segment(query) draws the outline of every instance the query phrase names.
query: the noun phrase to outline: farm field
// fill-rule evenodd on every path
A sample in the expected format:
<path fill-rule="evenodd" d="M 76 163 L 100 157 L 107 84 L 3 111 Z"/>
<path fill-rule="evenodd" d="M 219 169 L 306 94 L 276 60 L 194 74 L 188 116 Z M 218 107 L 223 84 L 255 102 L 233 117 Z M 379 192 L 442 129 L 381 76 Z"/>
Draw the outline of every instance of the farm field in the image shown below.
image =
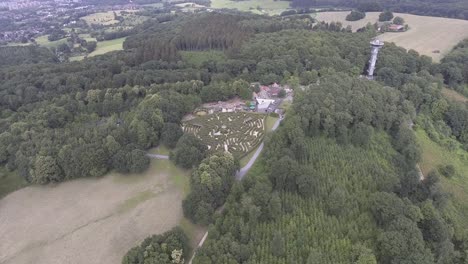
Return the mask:
<path fill-rule="evenodd" d="M 257 147 L 263 139 L 265 131 L 265 124 L 264 120 L 265 116 L 260 114 L 243 112 L 239 113 L 217 113 L 200 117 L 184 122 L 182 127 L 184 132 L 193 134 L 205 143 L 210 151 L 223 151 L 227 150 L 237 157 L 241 157 Z"/>
<path fill-rule="evenodd" d="M 110 25 L 114 24 L 119 23 L 119 21 L 114 19 L 114 12 L 112 11 L 107 11 L 109 12 L 104 12 L 91 14 L 81 18 L 82 19 L 89 25 L 93 24 L 100 25 Z M 117 15 L 119 14 L 119 11 L 116 11 Z"/>
<path fill-rule="evenodd" d="M 463 20 L 435 17 L 420 16 L 396 13 L 393 15 L 403 17 L 408 25 L 409 24 L 410 28 L 407 32 L 395 33 L 386 32 L 378 37 L 381 40 L 395 43 L 399 46 L 409 49 L 413 49 L 424 55 L 432 57 L 434 61 L 438 62 L 446 54 L 459 42 L 468 37 L 468 21 Z M 354 32 L 359 28 L 363 27 L 369 22 L 373 24 L 378 21 L 379 12 L 372 12 L 366 13 L 366 17 L 361 20 L 352 22 L 344 20 L 349 11 L 344 12 L 328 12 L 318 13 L 316 19 L 319 21 L 334 22 L 341 22 L 344 26 L 351 25 Z M 441 53 L 433 53 L 438 50 Z"/>
<path fill-rule="evenodd" d="M 453 165 L 456 171 L 455 176 L 449 179 L 444 177 L 440 178 L 445 189 L 454 195 L 454 202 L 456 207 L 459 208 L 458 212 L 462 214 L 459 219 L 468 219 L 468 152 L 459 149 L 455 151 L 450 151 L 430 139 L 424 130 L 418 128 L 415 132 L 417 139 L 422 151 L 422 160 L 421 158 L 420 166 L 425 176 L 432 170 L 437 168 L 440 165 Z M 468 222 L 461 220 L 465 224 L 468 228 Z"/>
<path fill-rule="evenodd" d="M 258 14 L 278 15 L 289 8 L 289 3 L 291 2 L 285 1 L 263 0 L 232 1 L 230 0 L 211 0 L 211 7 L 217 9 L 227 8 L 228 9 L 236 9 L 240 11 L 251 12 Z M 261 10 L 258 9 L 259 6 Z"/>
<path fill-rule="evenodd" d="M 146 172 L 136 175 L 123 175 L 115 173 L 96 179 L 80 179 L 62 183 L 56 186 L 33 186 L 24 188 L 13 193 L 0 200 L 0 238 L 10 243 L 0 243 L 0 263 L 5 264 L 42 263 L 46 264 L 79 263 L 111 264 L 120 263 L 123 256 L 129 249 L 150 235 L 164 232 L 179 224 L 193 236 L 192 244 L 196 243 L 202 234 L 201 230 L 183 218 L 181 202 L 188 189 L 188 172 L 177 168 L 168 160 L 152 160 L 150 167 Z"/>

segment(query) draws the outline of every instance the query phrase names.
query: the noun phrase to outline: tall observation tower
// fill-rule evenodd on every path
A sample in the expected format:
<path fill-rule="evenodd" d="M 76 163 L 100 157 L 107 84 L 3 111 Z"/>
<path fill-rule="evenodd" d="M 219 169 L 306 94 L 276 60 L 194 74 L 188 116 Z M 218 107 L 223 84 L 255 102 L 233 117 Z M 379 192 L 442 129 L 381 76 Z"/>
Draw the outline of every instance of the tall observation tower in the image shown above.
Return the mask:
<path fill-rule="evenodd" d="M 384 44 L 383 42 L 377 39 L 375 39 L 370 42 L 372 50 L 371 54 L 371 58 L 369 62 L 369 66 L 367 78 L 371 80 L 373 79 L 373 76 L 377 59 L 379 51 L 383 46 Z"/>

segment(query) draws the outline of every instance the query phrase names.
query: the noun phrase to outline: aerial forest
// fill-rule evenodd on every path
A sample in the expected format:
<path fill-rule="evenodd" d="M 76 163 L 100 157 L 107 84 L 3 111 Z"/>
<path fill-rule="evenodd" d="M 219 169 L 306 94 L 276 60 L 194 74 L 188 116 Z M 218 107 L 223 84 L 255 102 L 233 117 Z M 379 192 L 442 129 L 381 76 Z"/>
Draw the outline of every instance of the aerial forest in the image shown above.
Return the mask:
<path fill-rule="evenodd" d="M 190 191 L 182 206 L 186 217 L 196 223 L 208 226 L 209 234 L 204 246 L 197 251 L 193 264 L 244 263 L 334 263 L 406 263 L 420 264 L 468 263 L 468 227 L 464 214 L 447 191 L 441 187 L 442 172 L 435 170 L 422 178 L 416 166 L 422 157 L 413 129 L 423 129 L 435 141 L 447 148 L 468 149 L 468 107 L 443 98 L 441 91 L 444 86 L 466 93 L 467 78 L 466 41 L 460 44 L 439 64 L 413 50 L 408 51 L 390 43 L 381 48 L 374 81 L 360 77 L 365 73 L 370 54 L 369 42 L 378 34 L 373 27 L 365 27 L 355 34 L 338 23 L 314 23 L 313 19 L 299 16 L 273 17 L 233 12 L 164 15 L 164 19 L 151 19 L 136 28 L 124 43 L 124 50 L 75 62 L 60 62 L 45 49 L 14 47 L 11 52 L 0 52 L 0 162 L 2 167 L 31 184 L 48 184 L 84 177 L 99 177 L 112 170 L 124 173 L 140 172 L 149 167 L 148 149 L 162 144 L 172 150 L 171 158 L 177 165 L 191 170 Z M 262 155 L 243 181 L 234 181 L 234 175 L 240 162 L 228 153 L 211 153 L 193 136 L 183 134 L 180 127 L 183 117 L 205 102 L 224 100 L 242 95 L 252 82 L 287 84 L 294 89 L 294 101 L 277 131 L 267 134 Z M 161 235 L 150 237 L 128 252 L 122 263 L 177 263 L 188 258 L 189 249 L 184 233 L 177 229 Z M 190 61 L 188 55 L 197 55 L 197 62 Z"/>

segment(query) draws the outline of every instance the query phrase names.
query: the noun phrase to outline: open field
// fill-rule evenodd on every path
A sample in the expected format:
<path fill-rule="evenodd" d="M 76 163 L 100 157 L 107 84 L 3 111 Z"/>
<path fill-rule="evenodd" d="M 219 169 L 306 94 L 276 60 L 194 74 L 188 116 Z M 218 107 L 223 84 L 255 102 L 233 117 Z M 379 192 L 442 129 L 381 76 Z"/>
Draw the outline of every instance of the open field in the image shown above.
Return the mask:
<path fill-rule="evenodd" d="M 0 236 L 3 240 L 0 244 L 0 263 L 5 264 L 42 263 L 47 264 L 80 263 L 111 264 L 120 263 L 123 255 L 132 247 L 149 235 L 164 232 L 179 224 L 193 236 L 193 244 L 197 242 L 203 232 L 183 218 L 181 202 L 188 188 L 188 172 L 177 168 L 168 160 L 153 160 L 149 169 L 144 173 L 137 175 L 122 175 L 115 173 L 96 179 L 79 179 L 53 186 L 33 186 L 24 188 L 13 193 L 0 200 Z"/>
<path fill-rule="evenodd" d="M 201 67 L 205 61 L 206 62 L 212 60 L 216 62 L 221 62 L 225 60 L 226 60 L 226 55 L 221 51 L 211 50 L 213 51 L 180 51 L 181 56 L 183 61 L 187 62 L 187 63 L 196 67 Z"/>
<path fill-rule="evenodd" d="M 460 41 L 468 37 L 468 21 L 454 19 L 435 17 L 420 16 L 396 13 L 393 15 L 403 17 L 408 25 L 409 24 L 410 28 L 407 32 L 393 33 L 388 32 L 379 36 L 379 39 L 390 42 L 394 42 L 399 46 L 409 49 L 413 49 L 424 55 L 432 57 L 434 61 L 438 61 L 454 47 Z M 364 26 L 369 22 L 373 24 L 378 21 L 379 12 L 371 12 L 367 13 L 365 18 L 361 20 L 352 22 L 344 19 L 349 12 L 324 12 L 317 15 L 316 20 L 330 22 L 334 21 L 343 23 L 344 26 L 351 25 L 354 31 Z M 437 50 L 441 53 L 432 53 Z"/>
<path fill-rule="evenodd" d="M 99 42 L 98 41 L 96 50 L 89 54 L 88 57 L 105 54 L 105 53 L 118 50 L 122 50 L 123 48 L 123 42 L 124 42 L 126 38 L 124 38 L 126 37 L 122 38 L 106 41 Z"/>
<path fill-rule="evenodd" d="M 230 0 L 211 0 L 211 7 L 217 9 L 225 8 L 232 9 L 236 9 L 240 11 L 251 12 L 258 14 L 278 15 L 285 10 L 289 9 L 289 3 L 291 2 L 285 1 L 263 0 L 232 1 Z M 260 7 L 260 10 L 257 8 Z"/>
<path fill-rule="evenodd" d="M 424 130 L 418 128 L 415 132 L 417 139 L 422 151 L 422 158 L 420 164 L 420 166 L 425 176 L 432 170 L 437 168 L 440 165 L 448 165 L 450 164 L 454 166 L 456 171 L 455 176 L 449 179 L 444 177 L 440 178 L 444 189 L 454 195 L 453 202 L 456 208 L 458 208 L 456 215 L 462 225 L 468 228 L 468 222 L 465 221 L 468 219 L 468 152 L 461 149 L 454 151 L 450 151 L 430 139 Z"/>
<path fill-rule="evenodd" d="M 455 102 L 459 102 L 464 103 L 468 102 L 468 98 L 452 89 L 444 88 L 442 90 L 442 94 L 447 98 Z"/>
<path fill-rule="evenodd" d="M 184 132 L 193 134 L 205 143 L 210 151 L 228 151 L 237 157 L 241 157 L 249 152 L 258 146 L 262 140 L 265 132 L 265 116 L 261 114 L 241 112 L 239 113 L 217 113 L 203 116 L 184 122 L 182 127 Z"/>
<path fill-rule="evenodd" d="M 38 45 L 50 48 L 51 47 L 56 47 L 62 44 L 67 43 L 67 39 L 65 38 L 59 40 L 53 41 L 49 41 L 48 39 L 48 35 L 44 35 L 37 38 L 36 37 L 36 42 Z"/>
<path fill-rule="evenodd" d="M 114 19 L 114 12 L 112 11 L 107 11 L 109 12 L 104 12 L 91 14 L 81 18 L 82 19 L 89 25 L 93 24 L 106 25 L 110 25 L 114 24 L 119 23 L 119 21 Z M 116 11 L 117 15 L 119 14 L 119 11 Z"/>

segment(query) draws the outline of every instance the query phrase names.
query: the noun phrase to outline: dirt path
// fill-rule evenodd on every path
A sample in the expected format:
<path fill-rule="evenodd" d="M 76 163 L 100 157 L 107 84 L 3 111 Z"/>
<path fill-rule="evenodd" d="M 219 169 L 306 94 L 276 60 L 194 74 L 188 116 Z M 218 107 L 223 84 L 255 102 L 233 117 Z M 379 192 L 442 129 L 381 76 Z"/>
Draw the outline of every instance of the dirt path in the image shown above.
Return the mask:
<path fill-rule="evenodd" d="M 162 159 L 168 160 L 169 158 L 169 156 L 167 155 L 153 154 L 149 153 L 145 155 L 149 157 L 149 158 Z"/>
<path fill-rule="evenodd" d="M 54 186 L 40 186 L 28 187 L 15 192 L 0 200 L 0 264 L 64 264 L 108 264 L 120 263 L 123 256 L 128 250 L 149 235 L 166 231 L 177 225 L 183 216 L 181 205 L 183 194 L 172 182 L 167 171 L 152 162 L 150 169 L 142 175 L 111 175 L 98 179 L 83 179 L 71 181 Z"/>

